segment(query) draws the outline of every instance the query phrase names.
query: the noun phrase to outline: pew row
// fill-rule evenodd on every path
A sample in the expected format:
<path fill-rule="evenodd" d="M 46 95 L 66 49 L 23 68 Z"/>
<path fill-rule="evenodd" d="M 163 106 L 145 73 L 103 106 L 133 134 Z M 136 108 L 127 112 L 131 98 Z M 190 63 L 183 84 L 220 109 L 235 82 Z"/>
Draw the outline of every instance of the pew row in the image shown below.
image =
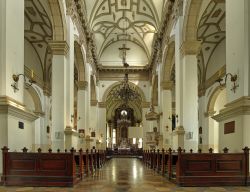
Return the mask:
<path fill-rule="evenodd" d="M 224 149 L 224 153 L 213 153 L 213 150 L 210 148 L 208 153 L 202 153 L 200 149 L 197 154 L 190 150 L 190 153 L 187 153 L 183 150 L 180 147 L 177 152 L 173 151 L 170 149 L 167 151 L 153 150 L 149 151 L 149 150 L 144 151 L 143 156 L 143 161 L 145 165 L 167 177 L 171 181 L 181 186 L 224 186 L 228 185 L 231 186 L 233 185 L 238 186 L 249 185 L 249 148 L 245 147 L 243 150 L 243 153 L 229 153 L 227 148 Z"/>
<path fill-rule="evenodd" d="M 82 180 L 84 176 L 94 172 L 97 168 L 101 168 L 104 164 L 105 160 L 105 152 L 93 150 L 84 152 L 80 149 L 78 153 L 72 148 L 69 153 L 65 150 L 62 154 L 59 149 L 57 153 L 53 153 L 51 149 L 45 153 L 40 150 L 39 148 L 37 153 L 31 152 L 26 152 L 28 151 L 25 147 L 22 152 L 9 152 L 8 147 L 2 148 L 3 158 L 3 173 L 1 179 L 2 185 L 9 186 L 46 186 L 67 187 L 71 187 L 75 184 Z"/>

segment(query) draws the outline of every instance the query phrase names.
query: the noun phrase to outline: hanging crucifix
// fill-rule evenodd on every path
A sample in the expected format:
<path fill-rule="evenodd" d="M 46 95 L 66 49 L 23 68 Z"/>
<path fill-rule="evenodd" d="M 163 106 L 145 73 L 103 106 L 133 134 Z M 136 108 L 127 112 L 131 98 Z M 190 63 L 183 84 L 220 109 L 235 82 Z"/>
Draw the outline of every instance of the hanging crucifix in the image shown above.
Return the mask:
<path fill-rule="evenodd" d="M 123 44 L 123 46 L 119 48 L 122 58 L 122 62 L 125 68 L 129 67 L 129 65 L 126 61 L 126 51 L 130 50 L 131 49 L 125 46 L 127 45 Z"/>

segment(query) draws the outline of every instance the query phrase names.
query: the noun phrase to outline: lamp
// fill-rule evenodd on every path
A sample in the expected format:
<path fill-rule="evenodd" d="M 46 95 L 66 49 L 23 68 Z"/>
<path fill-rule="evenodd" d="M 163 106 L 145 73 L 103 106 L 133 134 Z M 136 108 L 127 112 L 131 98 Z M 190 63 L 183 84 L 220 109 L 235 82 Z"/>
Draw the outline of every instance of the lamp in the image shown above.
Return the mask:
<path fill-rule="evenodd" d="M 11 85 L 13 87 L 14 91 L 15 92 L 19 90 L 18 85 L 19 77 L 22 76 L 23 76 L 25 85 L 26 90 L 27 89 L 34 83 L 36 83 L 36 81 L 34 79 L 34 73 L 32 69 L 31 72 L 31 79 L 28 79 L 26 75 L 24 74 L 14 74 L 13 73 L 12 78 L 14 81 Z"/>
<path fill-rule="evenodd" d="M 234 75 L 230 74 L 232 73 L 227 73 L 225 76 L 224 83 L 220 83 L 223 81 L 223 78 L 219 78 L 215 81 L 219 83 L 221 87 L 226 85 L 227 79 L 229 75 L 230 77 L 231 82 L 233 82 L 233 87 L 232 85 L 231 91 L 233 91 L 235 93 L 237 87 L 239 87 L 238 83 L 237 85 L 236 83 L 237 79 L 237 75 L 236 74 Z"/>

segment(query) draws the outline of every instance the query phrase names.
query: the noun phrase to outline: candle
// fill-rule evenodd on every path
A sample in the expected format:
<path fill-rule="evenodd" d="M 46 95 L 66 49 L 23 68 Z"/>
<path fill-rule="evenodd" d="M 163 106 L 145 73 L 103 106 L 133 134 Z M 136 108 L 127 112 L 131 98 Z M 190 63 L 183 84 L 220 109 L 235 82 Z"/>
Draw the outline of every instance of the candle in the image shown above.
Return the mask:
<path fill-rule="evenodd" d="M 31 77 L 33 80 L 34 76 L 34 72 L 35 71 L 31 70 Z"/>

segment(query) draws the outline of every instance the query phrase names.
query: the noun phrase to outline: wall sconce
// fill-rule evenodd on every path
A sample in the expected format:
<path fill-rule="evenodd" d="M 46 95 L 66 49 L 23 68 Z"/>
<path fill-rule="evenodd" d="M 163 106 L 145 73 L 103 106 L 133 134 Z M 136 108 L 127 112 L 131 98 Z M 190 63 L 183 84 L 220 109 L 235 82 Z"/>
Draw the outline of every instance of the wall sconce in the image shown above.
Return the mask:
<path fill-rule="evenodd" d="M 12 79 L 15 81 L 10 85 L 13 87 L 14 91 L 15 92 L 19 90 L 18 85 L 19 77 L 22 76 L 23 76 L 25 85 L 25 88 L 28 89 L 33 83 L 37 83 L 36 82 L 34 79 L 34 73 L 32 69 L 31 71 L 31 79 L 29 79 L 23 74 L 16 74 L 18 75 L 14 74 L 12 75 Z"/>
<path fill-rule="evenodd" d="M 221 87 L 226 85 L 227 77 L 230 76 L 231 83 L 232 81 L 233 83 L 233 87 L 232 85 L 231 91 L 233 91 L 235 93 L 237 87 L 239 87 L 238 83 L 237 85 L 236 83 L 237 79 L 237 75 L 236 74 L 234 75 L 230 74 L 232 73 L 227 73 L 225 76 L 224 83 L 222 83 L 223 79 L 224 78 L 220 78 L 215 81 L 219 83 Z"/>

